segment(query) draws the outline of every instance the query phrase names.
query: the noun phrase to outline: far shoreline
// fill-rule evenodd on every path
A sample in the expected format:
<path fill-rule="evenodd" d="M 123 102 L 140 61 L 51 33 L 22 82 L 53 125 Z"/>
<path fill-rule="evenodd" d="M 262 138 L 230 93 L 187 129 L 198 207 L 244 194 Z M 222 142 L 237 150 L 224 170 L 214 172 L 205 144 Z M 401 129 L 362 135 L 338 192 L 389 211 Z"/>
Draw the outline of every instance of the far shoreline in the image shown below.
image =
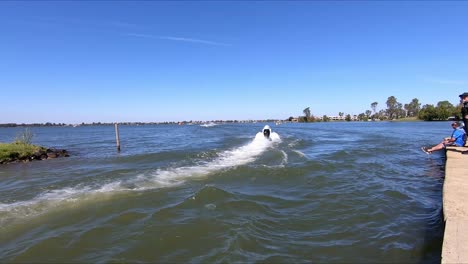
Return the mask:
<path fill-rule="evenodd" d="M 278 124 L 293 123 L 340 123 L 344 122 L 349 123 L 360 123 L 399 122 L 437 122 L 456 121 L 456 119 L 452 117 L 445 120 L 423 120 L 416 117 L 408 117 L 389 120 L 348 120 L 329 120 L 327 121 L 319 120 L 307 122 L 303 122 L 284 120 L 276 119 L 254 120 L 223 120 L 201 121 L 181 121 L 159 122 L 115 122 L 109 123 L 99 122 L 75 124 L 55 123 L 28 123 L 30 124 L 22 123 L 21 124 L 15 123 L 6 123 L 0 124 L 0 128 L 27 127 L 71 127 L 94 126 L 113 126 L 116 124 L 123 126 L 140 126 L 163 125 L 197 125 L 213 123 L 220 124 L 245 124 L 249 123 L 253 124 L 258 123 L 274 123 Z"/>

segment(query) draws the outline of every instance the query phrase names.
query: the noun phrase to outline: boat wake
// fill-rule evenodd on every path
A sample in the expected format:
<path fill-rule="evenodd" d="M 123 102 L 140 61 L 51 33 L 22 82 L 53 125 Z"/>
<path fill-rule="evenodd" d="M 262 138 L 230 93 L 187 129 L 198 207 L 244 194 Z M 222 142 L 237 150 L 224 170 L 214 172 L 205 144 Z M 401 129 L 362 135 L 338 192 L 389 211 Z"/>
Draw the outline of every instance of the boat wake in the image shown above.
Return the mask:
<path fill-rule="evenodd" d="M 212 173 L 233 168 L 247 164 L 252 162 L 269 148 L 273 147 L 281 141 L 278 135 L 274 140 L 269 140 L 263 137 L 256 137 L 253 141 L 246 145 L 221 152 L 214 160 L 208 161 L 200 161 L 198 165 L 194 166 L 188 166 L 160 169 L 140 174 L 133 178 L 129 179 L 116 180 L 105 184 L 90 186 L 92 185 L 84 186 L 81 184 L 74 187 L 63 188 L 42 193 L 30 200 L 11 203 L 0 203 L 0 225 L 4 225 L 7 221 L 30 216 L 36 216 L 44 213 L 56 207 L 62 207 L 68 203 L 74 206 L 82 202 L 99 199 L 103 199 L 108 196 L 121 192 L 141 191 L 174 186 L 182 184 L 189 180 L 199 179 L 207 177 Z"/>
<path fill-rule="evenodd" d="M 218 125 L 215 123 L 211 122 L 209 123 L 202 124 L 199 126 L 204 127 L 213 127 Z"/>

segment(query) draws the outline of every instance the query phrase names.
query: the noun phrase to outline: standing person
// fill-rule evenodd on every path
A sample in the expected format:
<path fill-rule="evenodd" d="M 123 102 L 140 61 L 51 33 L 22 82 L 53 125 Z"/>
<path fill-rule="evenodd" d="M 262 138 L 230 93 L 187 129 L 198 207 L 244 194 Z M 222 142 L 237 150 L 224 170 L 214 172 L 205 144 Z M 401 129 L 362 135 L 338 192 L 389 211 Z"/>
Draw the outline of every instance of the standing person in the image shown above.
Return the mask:
<path fill-rule="evenodd" d="M 466 134 L 468 135 L 468 92 L 462 93 L 464 94 L 459 95 L 460 99 L 460 101 L 462 105 L 461 109 L 462 119 L 464 123 L 464 129 Z"/>
<path fill-rule="evenodd" d="M 423 151 L 428 154 L 432 154 L 433 151 L 436 151 L 441 150 L 446 148 L 446 146 L 464 146 L 466 139 L 466 135 L 464 130 L 459 127 L 459 123 L 454 121 L 451 125 L 453 129 L 454 129 L 450 138 L 445 138 L 443 141 L 436 145 L 430 148 L 425 147 L 421 147 Z"/>

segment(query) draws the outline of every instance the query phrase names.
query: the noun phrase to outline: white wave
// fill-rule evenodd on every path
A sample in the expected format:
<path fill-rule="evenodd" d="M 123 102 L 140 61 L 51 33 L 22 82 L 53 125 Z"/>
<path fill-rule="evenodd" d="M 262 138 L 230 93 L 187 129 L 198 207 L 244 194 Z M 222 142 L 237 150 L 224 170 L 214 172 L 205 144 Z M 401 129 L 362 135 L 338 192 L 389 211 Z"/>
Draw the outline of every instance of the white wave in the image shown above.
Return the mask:
<path fill-rule="evenodd" d="M 30 216 L 36 216 L 51 210 L 56 207 L 63 208 L 67 203 L 71 206 L 87 201 L 91 202 L 119 192 L 138 191 L 172 186 L 181 184 L 190 179 L 205 177 L 214 172 L 247 164 L 253 161 L 276 142 L 280 141 L 279 136 L 272 140 L 265 139 L 262 134 L 262 137 L 257 137 L 250 143 L 244 146 L 225 151 L 219 154 L 218 158 L 212 161 L 203 163 L 199 165 L 165 169 L 158 169 L 150 173 L 137 175 L 135 178 L 107 183 L 101 186 L 84 186 L 80 185 L 46 192 L 40 194 L 31 200 L 15 202 L 10 204 L 0 203 L 0 224 L 3 225 L 7 221 L 16 218 L 22 218 Z"/>
<path fill-rule="evenodd" d="M 291 150 L 296 153 L 301 157 L 307 157 L 305 156 L 307 155 L 302 152 L 298 150 Z"/>
<path fill-rule="evenodd" d="M 279 141 L 279 135 L 276 141 L 271 141 L 262 137 L 257 137 L 249 144 L 235 149 L 226 151 L 220 154 L 218 158 L 212 161 L 196 166 L 191 166 L 174 168 L 167 170 L 158 170 L 150 175 L 139 175 L 140 182 L 134 183 L 141 189 L 145 189 L 159 187 L 171 186 L 183 183 L 190 178 L 197 178 L 204 177 L 211 173 L 225 169 L 243 165 L 252 162 L 262 153 L 274 143 Z"/>
<path fill-rule="evenodd" d="M 301 141 L 298 139 L 296 139 L 294 140 L 288 144 L 288 147 L 292 148 L 296 146 Z"/>
<path fill-rule="evenodd" d="M 212 127 L 218 125 L 215 123 L 211 122 L 209 123 L 208 123 L 200 125 L 202 127 Z"/>
<path fill-rule="evenodd" d="M 285 151 L 281 150 L 280 151 L 280 152 L 282 156 L 281 162 L 279 164 L 275 165 L 269 165 L 265 164 L 261 165 L 262 167 L 274 169 L 275 168 L 283 168 L 287 165 L 288 161 L 288 155 Z"/>
<path fill-rule="evenodd" d="M 281 151 L 282 155 L 283 153 L 283 159 L 281 163 L 282 166 L 285 166 L 288 162 L 288 156 L 286 152 L 282 150 Z"/>
<path fill-rule="evenodd" d="M 94 202 L 96 198 L 105 199 L 107 193 L 108 194 L 114 193 L 117 191 L 121 191 L 130 190 L 121 187 L 119 182 L 114 182 L 112 183 L 106 184 L 99 188 L 93 188 L 90 186 L 79 186 L 72 188 L 71 187 L 50 191 L 40 194 L 31 200 L 27 201 L 20 201 L 8 204 L 0 203 L 0 226 L 3 226 L 7 222 L 16 218 L 23 218 L 41 215 L 46 212 L 52 211 L 56 208 L 62 210 L 62 209 L 76 206 L 85 202 Z"/>

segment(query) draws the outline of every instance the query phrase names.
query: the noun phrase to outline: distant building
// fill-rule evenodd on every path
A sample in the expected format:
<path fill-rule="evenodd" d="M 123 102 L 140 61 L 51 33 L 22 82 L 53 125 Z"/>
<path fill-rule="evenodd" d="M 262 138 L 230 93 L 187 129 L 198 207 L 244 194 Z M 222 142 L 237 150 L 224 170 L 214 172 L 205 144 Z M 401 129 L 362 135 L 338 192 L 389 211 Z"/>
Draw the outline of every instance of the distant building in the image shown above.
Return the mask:
<path fill-rule="evenodd" d="M 342 116 L 328 116 L 330 121 L 343 121 L 345 120 L 345 116 L 344 115 Z"/>

